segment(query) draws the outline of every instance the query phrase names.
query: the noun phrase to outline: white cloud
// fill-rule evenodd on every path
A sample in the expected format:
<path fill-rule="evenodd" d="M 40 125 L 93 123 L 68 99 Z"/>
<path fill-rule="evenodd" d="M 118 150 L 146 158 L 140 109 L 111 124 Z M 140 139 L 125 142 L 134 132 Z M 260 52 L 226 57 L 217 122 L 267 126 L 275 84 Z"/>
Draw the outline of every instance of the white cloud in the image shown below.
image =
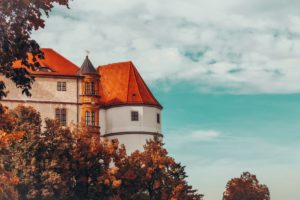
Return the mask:
<path fill-rule="evenodd" d="M 193 131 L 195 132 L 190 133 L 191 139 L 200 140 L 210 140 L 218 138 L 220 136 L 220 132 L 212 130 L 196 130 L 198 131 Z"/>
<path fill-rule="evenodd" d="M 95 65 L 128 60 L 133 60 L 146 80 L 152 82 L 168 80 L 169 81 L 187 81 L 194 84 L 200 91 L 214 92 L 215 88 L 224 87 L 224 91 L 234 93 L 287 93 L 300 92 L 300 15 L 299 10 L 300 2 L 293 0 L 287 3 L 279 0 L 253 1 L 228 0 L 224 1 L 220 0 L 201 1 L 195 0 L 166 0 L 162 1 L 156 0 L 149 1 L 131 0 L 112 0 L 108 1 L 100 0 L 75 0 L 71 5 L 71 11 L 64 8 L 57 9 L 47 22 L 46 29 L 35 33 L 34 37 L 44 46 L 54 48 L 79 65 L 84 59 L 84 50 L 88 49 L 92 52 L 91 56 Z"/>
<path fill-rule="evenodd" d="M 166 137 L 169 137 L 165 140 L 173 144 L 173 142 L 177 142 L 175 143 L 180 144 L 186 145 L 189 142 L 205 142 L 212 141 L 218 139 L 222 136 L 221 132 L 214 130 L 200 130 L 202 129 L 195 130 L 181 129 L 183 130 L 174 131 L 167 134 Z"/>

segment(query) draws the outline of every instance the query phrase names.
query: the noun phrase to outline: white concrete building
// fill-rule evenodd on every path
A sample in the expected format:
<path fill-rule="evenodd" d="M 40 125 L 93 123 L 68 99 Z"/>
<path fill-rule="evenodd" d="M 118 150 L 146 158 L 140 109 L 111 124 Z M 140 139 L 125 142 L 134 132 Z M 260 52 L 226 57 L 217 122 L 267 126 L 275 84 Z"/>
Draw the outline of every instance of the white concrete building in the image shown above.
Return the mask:
<path fill-rule="evenodd" d="M 42 49 L 45 55 L 45 59 L 39 61 L 42 68 L 38 71 L 32 72 L 35 78 L 35 81 L 31 90 L 32 96 L 27 98 L 10 80 L 0 77 L 5 83 L 9 92 L 6 98 L 0 101 L 2 105 L 13 108 L 20 104 L 33 107 L 41 113 L 42 119 L 48 118 L 56 119 L 60 121 L 62 125 L 68 126 L 72 123 L 78 124 L 83 123 L 87 125 L 91 134 L 99 134 L 103 137 L 111 139 L 117 138 L 121 143 L 125 144 L 127 151 L 131 152 L 137 149 L 141 150 L 146 140 L 156 135 L 162 137 L 161 126 L 161 113 L 162 107 L 153 95 L 131 61 L 100 66 L 95 69 L 87 56 L 81 68 L 80 68 L 56 52 L 51 49 Z M 13 67 L 21 67 L 20 62 L 16 62 Z"/>

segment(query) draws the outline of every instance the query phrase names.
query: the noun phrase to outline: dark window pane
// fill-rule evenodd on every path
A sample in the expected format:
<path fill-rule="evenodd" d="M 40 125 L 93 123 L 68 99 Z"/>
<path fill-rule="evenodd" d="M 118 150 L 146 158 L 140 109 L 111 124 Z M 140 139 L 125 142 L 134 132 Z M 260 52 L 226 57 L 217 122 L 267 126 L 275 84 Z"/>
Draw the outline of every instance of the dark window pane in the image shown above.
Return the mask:
<path fill-rule="evenodd" d="M 61 82 L 57 82 L 57 91 L 61 91 Z"/>
<path fill-rule="evenodd" d="M 94 95 L 95 93 L 95 83 L 93 81 L 91 84 L 91 94 Z"/>
<path fill-rule="evenodd" d="M 62 82 L 61 84 L 62 84 L 61 88 L 62 86 L 61 91 L 66 91 L 66 82 Z"/>
<path fill-rule="evenodd" d="M 88 95 L 90 94 L 90 88 L 89 83 L 86 82 L 85 85 L 85 94 Z"/>
<path fill-rule="evenodd" d="M 138 121 L 139 119 L 139 115 L 137 111 L 132 111 L 131 114 L 131 121 Z"/>
<path fill-rule="evenodd" d="M 160 114 L 157 114 L 157 123 L 160 123 Z"/>
<path fill-rule="evenodd" d="M 66 109 L 62 109 L 61 112 L 61 122 L 62 126 L 66 126 Z"/>
<path fill-rule="evenodd" d="M 87 111 L 86 110 L 85 117 L 85 121 L 87 126 L 91 125 L 90 124 L 90 113 Z"/>
<path fill-rule="evenodd" d="M 95 112 L 90 113 L 92 114 L 91 118 L 92 116 L 91 122 L 92 120 L 92 126 L 95 126 Z"/>
<path fill-rule="evenodd" d="M 56 109 L 55 112 L 55 119 L 60 121 L 60 109 Z"/>
<path fill-rule="evenodd" d="M 66 126 L 66 109 L 56 109 L 55 112 L 55 119 L 59 121 L 62 126 Z"/>

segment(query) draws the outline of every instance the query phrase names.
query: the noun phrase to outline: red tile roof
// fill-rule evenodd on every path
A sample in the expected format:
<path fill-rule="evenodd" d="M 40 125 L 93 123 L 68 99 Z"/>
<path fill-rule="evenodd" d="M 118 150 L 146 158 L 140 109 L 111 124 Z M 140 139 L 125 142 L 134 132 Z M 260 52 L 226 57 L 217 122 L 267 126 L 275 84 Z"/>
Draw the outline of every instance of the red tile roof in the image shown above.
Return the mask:
<path fill-rule="evenodd" d="M 132 104 L 132 105 L 139 104 L 155 106 L 159 108 L 163 108 L 160 104 L 155 98 L 146 84 L 131 61 L 127 62 L 116 63 L 102 66 L 99 66 L 97 70 L 100 74 L 100 91 L 102 106 L 107 106 L 107 107 L 119 105 Z"/>
<path fill-rule="evenodd" d="M 48 71 L 29 71 L 33 74 L 37 74 L 56 75 L 76 75 L 76 74 L 79 69 L 79 67 L 55 51 L 51 49 L 47 48 L 43 48 L 41 49 L 44 53 L 44 59 L 38 59 L 39 64 L 40 62 L 41 67 L 45 67 L 50 69 L 52 71 L 46 72 Z M 18 61 L 14 63 L 14 67 L 22 67 L 21 62 L 22 61 Z M 33 55 L 29 54 L 29 60 L 32 60 L 32 56 Z"/>
<path fill-rule="evenodd" d="M 157 101 L 144 81 L 131 61 L 125 62 L 111 64 L 98 67 L 97 71 L 100 75 L 100 88 L 101 104 L 106 107 L 130 104 L 130 105 L 134 105 L 138 104 L 155 106 L 159 108 L 162 108 L 158 101 Z M 72 76 L 78 76 L 77 73 L 80 68 L 64 57 L 55 51 L 51 49 L 45 48 L 40 49 L 44 52 L 45 59 L 38 59 L 38 61 L 41 65 L 41 67 L 45 67 L 51 70 L 50 72 L 44 71 L 29 71 L 33 74 L 53 75 Z M 21 63 L 22 62 L 18 61 L 14 63 L 14 67 L 22 67 Z M 32 59 L 32 55 L 29 55 L 29 60 Z"/>

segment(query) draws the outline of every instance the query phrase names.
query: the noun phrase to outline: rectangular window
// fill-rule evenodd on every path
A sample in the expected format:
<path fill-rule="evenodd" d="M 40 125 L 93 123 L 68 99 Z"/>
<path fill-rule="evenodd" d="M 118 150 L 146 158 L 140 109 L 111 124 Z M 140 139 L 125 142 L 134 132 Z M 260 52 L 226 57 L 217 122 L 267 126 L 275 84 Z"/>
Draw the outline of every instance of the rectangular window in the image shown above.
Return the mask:
<path fill-rule="evenodd" d="M 131 114 L 131 121 L 139 121 L 139 115 L 138 111 L 132 111 Z"/>
<path fill-rule="evenodd" d="M 93 81 L 91 84 L 91 94 L 94 95 L 95 93 L 95 83 Z"/>
<path fill-rule="evenodd" d="M 91 120 L 92 126 L 95 126 L 95 112 L 92 112 L 91 115 Z"/>
<path fill-rule="evenodd" d="M 59 82 L 61 81 L 57 82 L 57 91 L 66 91 L 66 82 Z"/>
<path fill-rule="evenodd" d="M 160 124 L 160 114 L 157 114 L 157 123 Z"/>
<path fill-rule="evenodd" d="M 66 109 L 61 109 L 61 124 L 62 126 L 66 126 Z"/>
<path fill-rule="evenodd" d="M 61 82 L 57 82 L 57 91 L 61 91 Z"/>
<path fill-rule="evenodd" d="M 88 127 L 90 124 L 90 114 L 87 110 L 85 113 L 85 122 Z"/>
<path fill-rule="evenodd" d="M 61 109 L 57 108 L 56 110 L 55 108 L 55 119 L 59 121 L 62 126 L 66 126 L 67 122 L 66 124 L 66 120 L 67 116 L 66 118 L 67 112 L 66 114 L 66 109 Z"/>
<path fill-rule="evenodd" d="M 60 109 L 56 109 L 55 112 L 55 119 L 59 121 L 60 121 Z"/>
<path fill-rule="evenodd" d="M 62 86 L 61 91 L 66 91 L 66 82 L 62 82 Z"/>
<path fill-rule="evenodd" d="M 88 82 L 86 82 L 85 85 L 85 94 L 88 95 L 89 95 L 90 91 L 90 87 Z"/>

